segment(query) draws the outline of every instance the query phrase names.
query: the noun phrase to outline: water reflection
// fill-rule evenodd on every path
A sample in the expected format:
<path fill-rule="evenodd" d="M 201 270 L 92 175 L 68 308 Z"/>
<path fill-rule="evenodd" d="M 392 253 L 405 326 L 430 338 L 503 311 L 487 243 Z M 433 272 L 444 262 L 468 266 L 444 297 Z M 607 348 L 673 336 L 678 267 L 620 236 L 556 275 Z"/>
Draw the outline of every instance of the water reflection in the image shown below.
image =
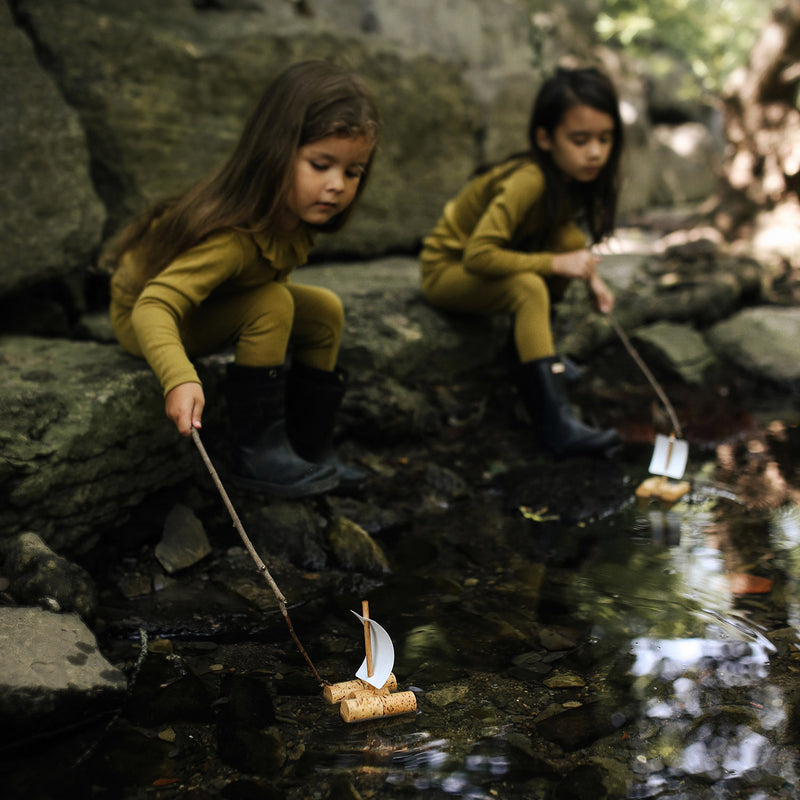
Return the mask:
<path fill-rule="evenodd" d="M 685 797 L 678 788 L 680 775 L 716 782 L 714 796 L 770 797 L 785 796 L 746 791 L 742 795 L 736 779 L 745 777 L 751 786 L 763 781 L 787 788 L 797 785 L 796 750 L 787 744 L 787 710 L 792 707 L 782 688 L 770 681 L 770 659 L 778 650 L 763 633 L 764 625 L 739 603 L 740 598 L 772 587 L 772 579 L 733 580 L 748 573 L 731 572 L 753 565 L 754 553 L 736 551 L 736 520 L 723 519 L 703 508 L 702 503 L 669 512 L 652 511 L 647 515 L 651 536 L 650 566 L 661 560 L 663 571 L 674 577 L 674 595 L 664 598 L 672 623 L 665 626 L 663 618 L 649 613 L 648 635 L 631 639 L 633 692 L 641 704 L 640 737 L 635 739 L 634 773 L 640 776 L 633 797 Z M 795 506 L 757 522 L 764 536 L 753 537 L 753 519 L 748 520 L 749 542 L 760 542 L 771 558 L 795 575 L 800 564 L 800 516 Z M 796 591 L 784 594 L 791 610 L 787 617 L 797 633 L 798 600 Z M 635 615 L 637 600 L 648 593 L 641 592 L 623 602 L 627 615 Z M 657 636 L 658 628 L 684 628 L 683 636 Z M 642 583 L 653 577 L 652 572 L 639 572 Z M 657 721 L 658 728 L 648 728 L 647 720 Z M 639 523 L 640 542 L 644 526 Z"/>
<path fill-rule="evenodd" d="M 570 725 L 588 725 L 596 732 L 574 749 L 586 758 L 619 764 L 615 797 L 693 798 L 766 800 L 797 797 L 798 765 L 792 718 L 797 684 L 790 667 L 791 645 L 800 642 L 800 510 L 796 507 L 758 513 L 731 500 L 729 488 L 704 486 L 669 511 L 656 506 L 628 509 L 589 532 L 576 530 L 557 538 L 551 560 L 536 571 L 535 594 L 524 578 L 535 571 L 522 554 L 508 569 L 508 583 L 498 582 L 466 604 L 461 596 L 459 617 L 418 618 L 407 628 L 403 651 L 410 670 L 425 669 L 419 725 L 438 732 L 393 749 L 385 784 L 401 792 L 424 792 L 427 796 L 487 799 L 540 797 L 553 789 L 553 776 L 542 777 L 541 739 L 512 733 L 526 717 L 509 711 L 520 707 L 508 697 L 458 695 L 458 701 L 435 710 L 425 698 L 437 667 L 458 661 L 451 643 L 468 638 L 474 618 L 513 620 L 519 631 L 538 627 L 538 642 L 555 641 L 555 632 L 586 630 L 589 634 L 548 653 L 536 648 L 512 657 L 512 665 L 529 681 L 532 696 L 521 705 L 532 708 L 532 731 L 546 718 L 555 722 L 555 741 L 567 752 L 570 735 L 578 741 L 585 731 L 567 730 Z M 586 685 L 550 693 L 550 707 L 541 687 L 546 674 L 581 669 Z M 775 627 L 789 629 L 788 644 L 781 652 L 771 640 Z M 472 628 L 473 646 L 485 653 L 486 631 Z M 474 693 L 475 677 L 466 671 L 458 685 Z M 434 595 L 420 590 L 419 604 L 435 610 Z M 608 725 L 587 711 L 594 702 L 610 721 Z M 575 540 L 588 534 L 593 538 L 590 548 L 576 548 Z M 509 664 L 496 653 L 496 674 L 501 677 Z M 486 706 L 496 706 L 480 727 Z M 469 645 L 455 644 L 462 658 Z M 584 554 L 578 566 L 573 558 L 578 549 Z M 567 711 L 588 713 L 569 717 Z"/>
<path fill-rule="evenodd" d="M 666 681 L 676 681 L 681 676 L 691 673 L 702 677 L 704 683 L 713 680 L 724 686 L 741 686 L 753 683 L 768 676 L 768 652 L 774 652 L 775 648 L 764 639 L 765 643 L 730 642 L 705 638 L 688 638 L 676 640 L 640 639 L 633 643 L 632 652 L 636 659 L 630 673 L 636 676 L 645 676 Z M 683 704 L 685 692 L 676 693 L 674 700 Z M 652 707 L 648 716 L 666 716 L 662 711 L 657 714 Z"/>

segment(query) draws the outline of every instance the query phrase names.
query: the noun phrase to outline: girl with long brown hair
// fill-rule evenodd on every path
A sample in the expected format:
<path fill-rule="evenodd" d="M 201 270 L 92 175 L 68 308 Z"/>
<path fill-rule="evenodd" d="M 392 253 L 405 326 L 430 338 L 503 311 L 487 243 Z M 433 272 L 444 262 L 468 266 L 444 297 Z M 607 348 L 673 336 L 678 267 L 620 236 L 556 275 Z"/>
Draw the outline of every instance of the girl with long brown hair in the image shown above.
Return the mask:
<path fill-rule="evenodd" d="M 362 80 L 345 68 L 321 59 L 288 66 L 266 89 L 232 153 L 220 169 L 178 197 L 161 203 L 123 230 L 104 254 L 114 272 L 111 283 L 111 316 L 115 334 L 125 349 L 146 359 L 162 385 L 167 415 L 184 437 L 200 426 L 205 397 L 191 358 L 234 346 L 236 360 L 227 368 L 226 397 L 234 441 L 232 480 L 241 487 L 284 497 L 298 497 L 327 491 L 338 485 L 359 485 L 366 475 L 339 462 L 332 450 L 333 422 L 344 392 L 345 373 L 336 364 L 345 317 L 339 298 L 327 289 L 291 283 L 290 272 L 304 263 L 319 231 L 334 232 L 345 224 L 368 179 L 380 130 L 379 116 L 371 94 Z"/>

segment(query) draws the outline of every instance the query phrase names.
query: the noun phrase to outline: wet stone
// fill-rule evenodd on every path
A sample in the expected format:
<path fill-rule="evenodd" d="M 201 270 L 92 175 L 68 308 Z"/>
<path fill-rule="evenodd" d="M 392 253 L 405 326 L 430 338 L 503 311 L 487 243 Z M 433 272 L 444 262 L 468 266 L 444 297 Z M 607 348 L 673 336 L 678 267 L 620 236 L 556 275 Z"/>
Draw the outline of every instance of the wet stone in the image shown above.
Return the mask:
<path fill-rule="evenodd" d="M 530 652 L 515 656 L 512 660 L 513 665 L 510 671 L 512 675 L 523 679 L 532 677 L 535 679 L 547 674 L 552 671 L 553 666 L 542 658 L 542 654 L 538 652 Z"/>
<path fill-rule="evenodd" d="M 618 729 L 625 720 L 625 715 L 618 708 L 600 703 L 594 703 L 567 710 L 536 723 L 537 733 L 545 739 L 555 743 L 568 752 L 583 748 Z"/>
<path fill-rule="evenodd" d="M 387 557 L 378 543 L 365 531 L 353 521 L 343 517 L 332 520 L 329 533 L 329 540 L 336 559 L 343 567 L 372 575 L 390 573 L 390 567 Z"/>
<path fill-rule="evenodd" d="M 326 499 L 334 517 L 345 517 L 355 521 L 369 534 L 373 535 L 397 524 L 398 515 L 394 510 L 372 503 L 365 503 L 353 498 L 332 495 Z"/>
<path fill-rule="evenodd" d="M 262 729 L 243 727 L 225 731 L 221 728 L 217 728 L 217 749 L 222 761 L 228 765 L 249 773 L 267 776 L 275 774 L 286 762 L 286 747 L 278 727 Z"/>
<path fill-rule="evenodd" d="M 224 677 L 220 690 L 220 702 L 216 703 L 218 724 L 223 728 L 248 727 L 260 729 L 275 722 L 275 711 L 272 698 L 263 679 L 253 676 L 232 674 Z"/>
<path fill-rule="evenodd" d="M 554 800 L 586 800 L 590 798 L 594 800 L 603 800 L 614 797 L 624 798 L 625 794 L 610 794 L 604 783 L 604 770 L 594 765 L 578 766 L 564 777 L 556 786 L 553 794 Z"/>
<path fill-rule="evenodd" d="M 170 727 L 162 730 L 157 734 L 158 738 L 162 741 L 173 743 L 176 741 L 177 736 L 174 728 Z"/>
<path fill-rule="evenodd" d="M 570 688 L 580 688 L 586 685 L 584 678 L 576 673 L 565 672 L 555 674 L 547 678 L 543 681 L 544 685 L 551 689 Z"/>
<path fill-rule="evenodd" d="M 34 608 L 0 608 L 0 747 L 35 736 L 74 726 L 113 709 L 120 703 L 126 687 L 126 677 L 101 655 L 94 635 L 75 614 L 57 614 Z"/>
<path fill-rule="evenodd" d="M 797 631 L 792 627 L 788 627 L 769 632 L 767 637 L 776 648 L 778 654 L 784 656 L 792 652 L 797 653 L 800 643 L 800 636 Z"/>
<path fill-rule="evenodd" d="M 356 788 L 349 777 L 344 775 L 337 775 L 332 779 L 331 791 L 329 796 L 329 800 L 362 800 L 362 795 Z"/>
<path fill-rule="evenodd" d="M 425 480 L 427 485 L 435 491 L 448 497 L 455 498 L 466 495 L 468 491 L 468 487 L 465 481 L 456 473 L 453 470 L 433 464 L 429 464 L 426 470 Z"/>
<path fill-rule="evenodd" d="M 180 658 L 151 651 L 146 657 L 141 666 L 138 676 L 131 689 L 128 716 L 131 721 L 138 725 L 153 726 L 164 725 L 175 720 L 206 722 L 213 719 L 212 696 L 200 677 Z"/>
<path fill-rule="evenodd" d="M 271 696 L 263 680 L 254 676 L 231 674 L 224 677 L 220 689 L 220 698 L 216 704 L 217 722 L 217 749 L 223 762 L 238 769 L 258 775 L 269 775 L 281 768 L 286 759 L 286 748 L 279 730 L 272 726 L 275 721 L 275 711 Z"/>
<path fill-rule="evenodd" d="M 198 563 L 211 552 L 211 546 L 201 522 L 190 509 L 185 506 L 178 504 L 171 509 L 165 521 L 162 538 L 155 548 L 155 556 L 167 572 L 171 574 Z"/>
<path fill-rule="evenodd" d="M 4 565 L 4 570 L 10 577 L 8 591 L 19 605 L 41 605 L 57 611 L 74 611 L 84 620 L 92 622 L 97 610 L 97 592 L 93 581 L 86 570 L 56 553 L 36 533 L 26 532 L 0 544 L 0 560 Z"/>
<path fill-rule="evenodd" d="M 453 703 L 457 703 L 466 699 L 470 693 L 469 687 L 460 685 L 453 685 L 440 690 L 435 690 L 428 693 L 425 697 L 426 703 L 430 703 L 438 707 L 444 707 Z"/>
<path fill-rule="evenodd" d="M 284 559 L 295 565 L 310 569 L 321 569 L 327 566 L 327 557 L 322 529 L 323 522 L 308 502 L 288 501 L 277 501 L 266 504 L 233 501 L 240 510 L 240 516 L 246 531 L 256 550 L 263 559 Z"/>
<path fill-rule="evenodd" d="M 153 590 L 153 584 L 152 577 L 148 574 L 144 574 L 140 572 L 126 572 L 117 583 L 117 587 L 125 598 L 132 598 L 141 597 L 150 594 Z"/>
<path fill-rule="evenodd" d="M 575 647 L 580 640 L 580 634 L 575 631 L 550 627 L 543 627 L 539 632 L 539 638 L 542 645 L 546 649 L 552 651 L 563 651 Z"/>

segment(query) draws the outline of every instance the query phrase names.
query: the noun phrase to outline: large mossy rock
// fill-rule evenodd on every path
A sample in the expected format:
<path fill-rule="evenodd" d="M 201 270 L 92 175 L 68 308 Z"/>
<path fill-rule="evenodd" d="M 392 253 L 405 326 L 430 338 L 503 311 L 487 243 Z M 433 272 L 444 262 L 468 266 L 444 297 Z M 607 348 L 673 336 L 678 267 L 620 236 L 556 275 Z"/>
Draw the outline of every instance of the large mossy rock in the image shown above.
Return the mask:
<path fill-rule="evenodd" d="M 0 366 L 3 388 L 0 398 L 0 489 L 4 498 L 0 512 L 0 527 L 5 537 L 27 530 L 36 531 L 56 550 L 89 548 L 100 530 L 125 522 L 127 512 L 149 495 L 157 484 L 169 486 L 186 477 L 185 448 L 179 448 L 181 441 L 164 416 L 161 393 L 147 365 L 131 358 L 115 345 L 29 337 L 4 337 L 0 339 Z"/>
<path fill-rule="evenodd" d="M 321 19 L 287 16 L 288 3 L 257 4 L 223 13 L 199 10 L 192 3 L 151 0 L 76 0 L 67 6 L 57 0 L 20 1 L 19 16 L 35 34 L 46 60 L 66 99 L 79 116 L 91 148 L 95 183 L 109 211 L 110 229 L 115 229 L 155 200 L 175 194 L 219 165 L 229 155 L 247 118 L 266 85 L 290 63 L 309 58 L 331 58 L 354 68 L 367 79 L 378 99 L 386 129 L 372 180 L 354 223 L 328 244 L 346 252 L 373 253 L 405 248 L 433 225 L 445 198 L 455 191 L 471 168 L 477 133 L 477 105 L 456 64 L 421 52 L 409 53 L 381 37 L 337 30 Z"/>
<path fill-rule="evenodd" d="M 86 261 L 100 239 L 105 212 L 92 186 L 89 175 L 89 154 L 85 135 L 77 113 L 66 105 L 54 80 L 40 68 L 31 41 L 14 25 L 7 3 L 0 4 L 0 65 L 5 95 L 0 122 L 0 210 L 0 296 L 5 294 L 72 273 Z"/>

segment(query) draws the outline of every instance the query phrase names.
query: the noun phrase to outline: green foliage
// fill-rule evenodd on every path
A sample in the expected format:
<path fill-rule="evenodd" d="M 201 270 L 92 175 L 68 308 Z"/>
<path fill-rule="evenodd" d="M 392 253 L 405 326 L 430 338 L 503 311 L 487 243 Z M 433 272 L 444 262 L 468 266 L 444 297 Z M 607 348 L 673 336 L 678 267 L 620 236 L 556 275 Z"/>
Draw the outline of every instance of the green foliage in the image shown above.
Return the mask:
<path fill-rule="evenodd" d="M 645 60 L 651 60 L 656 54 L 686 62 L 705 90 L 718 91 L 732 71 L 744 64 L 761 28 L 768 19 L 771 6 L 763 0 L 599 0 L 599 11 L 595 27 L 600 40 L 626 50 Z"/>

